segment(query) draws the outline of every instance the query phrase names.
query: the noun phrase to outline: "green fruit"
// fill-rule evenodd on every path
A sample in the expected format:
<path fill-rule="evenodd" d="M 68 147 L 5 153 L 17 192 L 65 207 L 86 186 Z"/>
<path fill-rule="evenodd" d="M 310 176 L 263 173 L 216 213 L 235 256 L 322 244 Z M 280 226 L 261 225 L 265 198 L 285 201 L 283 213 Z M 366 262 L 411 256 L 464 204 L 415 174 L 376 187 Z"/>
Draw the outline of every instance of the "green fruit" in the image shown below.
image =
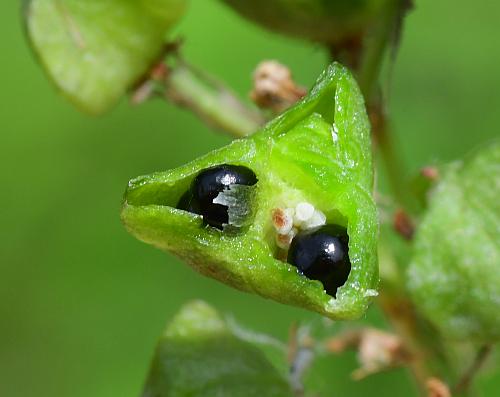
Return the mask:
<path fill-rule="evenodd" d="M 122 210 L 122 219 L 127 229 L 139 239 L 176 255 L 199 272 L 243 291 L 252 292 L 277 301 L 310 309 L 335 319 L 357 318 L 363 314 L 375 292 L 378 283 L 377 248 L 378 225 L 376 208 L 372 196 L 372 171 L 370 131 L 362 96 L 356 83 L 349 71 L 335 62 L 321 75 L 309 94 L 293 107 L 269 123 L 260 131 L 248 138 L 237 140 L 182 167 L 133 179 L 129 183 Z M 336 299 L 326 293 L 321 282 L 309 279 L 300 273 L 295 266 L 286 263 L 286 253 L 277 246 L 272 214 L 274 209 L 292 207 L 301 202 L 310 203 L 326 216 L 326 222 L 346 227 L 349 238 L 349 257 L 352 267 L 346 283 L 337 290 Z M 201 216 L 175 208 L 195 178 L 201 171 L 222 164 L 243 166 L 255 172 L 258 182 L 254 185 L 228 190 L 229 199 L 241 200 L 244 208 L 250 207 L 245 220 L 231 226 L 231 211 L 228 227 L 221 230 L 204 225 Z"/>
<path fill-rule="evenodd" d="M 245 0 L 222 0 L 245 17 L 271 30 L 289 35 L 320 42 L 334 44 L 344 39 L 359 35 L 376 19 L 380 11 L 390 0 L 255 0 L 251 1 Z"/>

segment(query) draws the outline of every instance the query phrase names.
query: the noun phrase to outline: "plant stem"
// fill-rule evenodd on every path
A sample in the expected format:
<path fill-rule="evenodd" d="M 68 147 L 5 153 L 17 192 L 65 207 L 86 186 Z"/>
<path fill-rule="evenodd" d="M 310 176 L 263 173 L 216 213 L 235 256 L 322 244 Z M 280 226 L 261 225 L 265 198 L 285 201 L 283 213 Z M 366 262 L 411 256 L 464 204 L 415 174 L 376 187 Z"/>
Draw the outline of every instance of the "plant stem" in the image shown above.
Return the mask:
<path fill-rule="evenodd" d="M 447 366 L 443 352 L 439 351 L 440 347 L 438 345 L 440 339 L 435 332 L 417 313 L 412 302 L 403 294 L 394 294 L 383 291 L 378 298 L 378 302 L 388 319 L 391 325 L 403 341 L 406 347 L 412 355 L 408 365 L 417 386 L 421 394 L 425 393 L 427 380 L 437 373 L 439 369 Z"/>
<path fill-rule="evenodd" d="M 363 43 L 363 47 L 351 63 L 366 101 L 372 127 L 373 140 L 384 166 L 394 198 L 399 206 L 407 206 L 411 204 L 404 181 L 404 163 L 394 145 L 383 97 L 379 83 L 379 77 L 386 52 L 391 42 L 395 43 L 401 18 L 409 3 L 404 0 L 389 0 L 376 25 L 367 34 Z M 394 264 L 388 276 L 384 271 L 384 264 L 382 263 L 381 275 L 383 286 L 378 302 L 393 327 L 413 354 L 413 358 L 409 365 L 421 394 L 425 394 L 427 380 L 437 373 L 448 374 L 453 370 L 446 355 L 445 346 L 440 343 L 440 337 L 437 332 L 426 320 L 419 315 L 407 293 L 401 267 L 392 256 L 388 259 Z"/>
<path fill-rule="evenodd" d="M 372 103 L 368 109 L 370 119 L 372 127 L 372 135 L 374 144 L 378 149 L 380 157 L 385 169 L 387 177 L 395 202 L 402 207 L 409 207 L 408 190 L 405 185 L 405 180 L 404 173 L 405 167 L 400 155 L 394 146 L 393 137 L 391 130 L 390 123 L 381 103 Z"/>
<path fill-rule="evenodd" d="M 400 11 L 403 5 L 402 0 L 389 0 L 377 20 L 377 23 L 366 34 L 363 45 L 363 50 L 360 56 L 359 64 L 356 69 L 356 73 L 359 85 L 368 103 L 370 103 L 374 96 L 374 92 L 377 87 L 384 57 L 387 48 L 393 40 L 392 39 L 399 21 Z"/>
<path fill-rule="evenodd" d="M 404 165 L 397 150 L 395 150 L 383 96 L 380 89 L 379 78 L 386 53 L 391 44 L 396 47 L 400 26 L 405 10 L 409 7 L 408 0 L 387 0 L 386 5 L 377 18 L 377 22 L 362 36 L 356 36 L 332 46 L 328 47 L 331 57 L 351 68 L 355 75 L 365 99 L 372 127 L 372 135 L 374 144 L 379 150 L 380 156 L 385 168 L 389 183 L 395 199 L 400 206 L 405 206 L 409 202 L 404 184 Z"/>
<path fill-rule="evenodd" d="M 206 73 L 196 69 L 192 66 L 183 61 L 178 61 L 174 67 L 168 69 L 168 73 L 166 77 L 164 94 L 167 99 L 180 106 L 188 108 L 196 114 L 205 122 L 215 128 L 223 131 L 234 137 L 239 138 L 249 135 L 259 129 L 265 121 L 262 115 L 257 110 L 246 105 L 229 89 L 225 85 Z"/>
<path fill-rule="evenodd" d="M 411 358 L 408 364 L 420 393 L 425 394 L 427 381 L 431 376 L 442 375 L 448 375 L 451 370 L 449 360 L 446 354 L 444 345 L 438 332 L 423 318 L 419 314 L 404 288 L 405 283 L 400 267 L 395 258 L 389 245 L 381 244 L 379 249 L 380 263 L 380 275 L 382 282 L 381 290 L 377 302 L 383 311 L 391 325 L 400 337 L 410 353 Z"/>
<path fill-rule="evenodd" d="M 404 164 L 398 152 L 395 148 L 383 95 L 380 89 L 379 78 L 386 52 L 391 44 L 397 46 L 397 37 L 402 17 L 408 5 L 406 0 L 390 0 L 380 16 L 379 21 L 367 35 L 364 44 L 364 49 L 356 73 L 360 87 L 365 97 L 372 126 L 372 134 L 374 143 L 378 146 L 391 189 L 398 204 L 403 205 L 409 204 L 404 183 Z"/>
<path fill-rule="evenodd" d="M 454 393 L 459 394 L 466 392 L 469 388 L 472 382 L 474 377 L 479 371 L 490 354 L 492 350 L 492 345 L 483 345 L 479 350 L 472 364 L 462 376 L 454 388 Z"/>

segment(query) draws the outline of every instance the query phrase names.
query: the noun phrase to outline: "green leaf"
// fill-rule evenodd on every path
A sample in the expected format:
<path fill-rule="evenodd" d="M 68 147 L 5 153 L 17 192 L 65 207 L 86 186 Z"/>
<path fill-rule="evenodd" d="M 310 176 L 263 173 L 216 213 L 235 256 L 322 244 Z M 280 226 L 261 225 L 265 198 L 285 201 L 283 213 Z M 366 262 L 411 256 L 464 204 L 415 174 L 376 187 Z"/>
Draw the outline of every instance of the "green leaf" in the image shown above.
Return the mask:
<path fill-rule="evenodd" d="M 143 397 L 251 397 L 279 397 L 292 396 L 289 385 L 259 350 L 252 345 L 237 338 L 230 330 L 218 313 L 204 302 L 196 301 L 184 306 L 168 326 L 158 344 L 143 394 Z"/>
<path fill-rule="evenodd" d="M 109 109 L 123 96 L 127 89 L 143 75 L 162 54 L 165 32 L 184 12 L 186 0 L 30 0 L 24 8 L 26 28 L 32 47 L 48 75 L 65 96 L 79 108 L 92 114 L 99 114 Z"/>
<path fill-rule="evenodd" d="M 122 210 L 122 220 L 129 231 L 141 240 L 173 253 L 199 272 L 243 291 L 251 292 L 277 301 L 302 307 L 324 314 L 335 319 L 357 318 L 365 312 L 378 284 L 377 247 L 378 229 L 376 207 L 372 198 L 372 170 L 369 126 L 361 93 L 351 74 L 341 65 L 333 63 L 319 78 L 316 84 L 304 99 L 249 138 L 234 141 L 229 145 L 179 168 L 133 179 L 129 183 Z M 276 245 L 272 217 L 272 209 L 291 207 L 302 201 L 310 202 L 327 216 L 327 222 L 346 226 L 349 236 L 349 256 L 352 266 L 347 282 L 338 289 L 336 298 L 327 294 L 319 281 L 311 280 L 299 273 L 295 267 L 283 261 L 283 254 Z M 258 179 L 252 201 L 253 210 L 247 227 L 236 233 L 203 226 L 201 216 L 174 208 L 199 171 L 220 164 L 244 165 L 254 171 Z"/>
<path fill-rule="evenodd" d="M 500 198 L 500 144 L 495 143 L 484 149 L 472 158 L 449 166 L 443 178 L 432 195 L 429 208 L 418 230 L 415 241 L 414 256 L 408 272 L 408 284 L 419 307 L 447 336 L 463 339 L 467 338 L 485 343 L 498 340 L 500 336 Z"/>
<path fill-rule="evenodd" d="M 359 35 L 379 16 L 380 10 L 393 0 L 255 0 L 251 1 L 243 0 L 221 0 L 247 18 L 271 30 L 289 35 L 330 44 L 334 44 L 351 37 Z"/>

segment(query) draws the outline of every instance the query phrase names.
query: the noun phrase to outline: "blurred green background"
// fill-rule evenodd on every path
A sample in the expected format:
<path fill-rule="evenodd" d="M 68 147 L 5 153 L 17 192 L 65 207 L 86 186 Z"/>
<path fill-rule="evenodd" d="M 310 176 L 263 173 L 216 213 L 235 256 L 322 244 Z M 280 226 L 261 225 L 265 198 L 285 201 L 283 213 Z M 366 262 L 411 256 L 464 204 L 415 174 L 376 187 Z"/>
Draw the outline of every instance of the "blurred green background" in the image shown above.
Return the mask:
<path fill-rule="evenodd" d="M 79 113 L 57 95 L 34 60 L 24 39 L 17 1 L 5 1 L 0 3 L 2 44 L 1 81 L 1 119 L 0 270 L 0 396 L 49 396 L 138 397 L 157 338 L 168 320 L 185 300 L 201 297 L 226 313 L 233 313 L 242 325 L 285 339 L 291 322 L 298 319 L 311 320 L 317 316 L 235 291 L 196 274 L 174 258 L 141 243 L 126 233 L 119 221 L 120 199 L 127 181 L 134 176 L 176 166 L 228 142 L 229 138 L 213 132 L 189 113 L 157 100 L 132 109 L 126 102 L 104 117 L 91 119 Z M 476 2 L 420 0 L 408 18 L 392 83 L 391 107 L 400 148 L 412 170 L 431 162 L 455 159 L 498 133 L 500 98 L 499 3 L 485 0 Z M 214 0 L 193 1 L 186 18 L 176 29 L 176 33 L 186 38 L 185 57 L 222 77 L 243 96 L 251 89 L 251 71 L 261 59 L 274 58 L 290 66 L 299 82 L 309 86 L 324 66 L 327 58 L 320 47 L 269 33 L 243 20 Z M 404 370 L 384 373 L 356 383 L 349 381 L 349 374 L 356 366 L 354 353 L 320 360 L 312 376 L 322 396 L 362 396 L 377 390 L 376 396 L 410 395 L 412 386 Z M 500 372 L 491 365 L 479 380 L 484 396 L 498 395 Z M 379 321 L 380 316 L 372 307 L 367 321 Z"/>

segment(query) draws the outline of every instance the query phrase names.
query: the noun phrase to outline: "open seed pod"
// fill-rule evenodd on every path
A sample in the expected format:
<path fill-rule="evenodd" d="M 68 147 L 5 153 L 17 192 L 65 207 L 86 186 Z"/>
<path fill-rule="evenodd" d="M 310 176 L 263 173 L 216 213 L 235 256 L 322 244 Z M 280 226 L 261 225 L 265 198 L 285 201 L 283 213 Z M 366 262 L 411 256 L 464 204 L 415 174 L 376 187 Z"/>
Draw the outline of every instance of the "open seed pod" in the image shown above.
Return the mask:
<path fill-rule="evenodd" d="M 271 299 L 316 311 L 334 319 L 356 318 L 362 315 L 376 291 L 378 272 L 376 252 L 378 229 L 376 207 L 372 198 L 372 169 L 369 126 L 361 93 L 351 74 L 341 65 L 334 63 L 321 75 L 309 94 L 293 107 L 272 121 L 251 137 L 234 141 L 229 145 L 175 169 L 140 177 L 130 181 L 124 199 L 122 219 L 127 229 L 139 239 L 176 255 L 199 272 L 243 291 L 252 292 Z M 344 251 L 351 266 L 347 279 L 333 294 L 327 294 L 321 281 L 310 279 L 287 261 L 287 251 L 277 243 L 276 209 L 297 209 L 302 217 L 309 204 L 323 216 L 323 224 L 335 225 L 337 230 L 346 230 L 347 235 L 339 238 L 345 242 Z M 200 202 L 190 203 L 185 194 L 192 194 L 207 173 L 223 165 L 237 166 L 254 173 L 256 180 L 228 185 L 212 202 L 227 204 L 227 221 L 211 224 L 209 213 L 200 211 Z M 293 222 L 298 232 L 306 224 L 296 217 Z"/>

